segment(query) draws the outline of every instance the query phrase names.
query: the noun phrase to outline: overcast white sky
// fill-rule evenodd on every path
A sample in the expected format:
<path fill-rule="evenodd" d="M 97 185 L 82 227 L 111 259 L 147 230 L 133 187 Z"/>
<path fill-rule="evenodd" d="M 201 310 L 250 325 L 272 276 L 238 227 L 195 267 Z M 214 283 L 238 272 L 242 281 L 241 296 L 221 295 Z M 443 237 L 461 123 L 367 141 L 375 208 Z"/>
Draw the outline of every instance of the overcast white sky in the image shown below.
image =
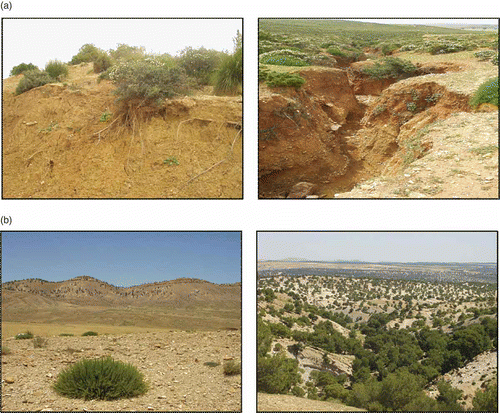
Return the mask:
<path fill-rule="evenodd" d="M 12 68 L 21 63 L 32 63 L 42 69 L 49 60 L 58 59 L 67 63 L 76 54 L 82 45 L 90 43 L 104 50 L 115 49 L 119 43 L 135 46 L 144 46 L 147 52 L 174 54 L 188 46 L 195 48 L 204 47 L 209 49 L 233 51 L 233 39 L 238 31 L 242 32 L 242 19 L 237 19 L 3 19 L 3 78 L 8 77 Z"/>

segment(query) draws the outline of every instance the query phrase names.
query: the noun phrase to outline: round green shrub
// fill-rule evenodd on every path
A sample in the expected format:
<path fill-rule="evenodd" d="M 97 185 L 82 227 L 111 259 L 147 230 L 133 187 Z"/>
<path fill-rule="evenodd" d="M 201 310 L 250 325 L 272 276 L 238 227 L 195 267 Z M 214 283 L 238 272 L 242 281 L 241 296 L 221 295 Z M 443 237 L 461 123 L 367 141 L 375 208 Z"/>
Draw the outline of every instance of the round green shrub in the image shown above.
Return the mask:
<path fill-rule="evenodd" d="M 25 72 L 24 71 L 24 75 L 19 82 L 16 88 L 15 94 L 18 95 L 36 87 L 42 86 L 46 84 L 55 81 L 47 72 L 36 69 Z"/>
<path fill-rule="evenodd" d="M 498 77 L 490 79 L 489 80 L 480 85 L 470 101 L 470 106 L 474 108 L 478 106 L 483 103 L 489 103 L 498 106 Z"/>
<path fill-rule="evenodd" d="M 93 399 L 102 400 L 111 400 L 134 397 L 145 393 L 148 389 L 143 376 L 133 365 L 114 360 L 109 357 L 98 359 L 84 359 L 65 369 L 60 373 L 53 387 L 56 392 L 64 396 L 72 398 L 79 398 L 87 400 Z"/>
<path fill-rule="evenodd" d="M 68 74 L 68 68 L 66 64 L 56 59 L 57 60 L 52 60 L 47 63 L 45 67 L 45 72 L 46 72 L 54 79 L 58 79 L 61 77 L 67 76 Z"/>
<path fill-rule="evenodd" d="M 99 334 L 96 332 L 92 331 L 89 331 L 85 332 L 81 335 L 84 336 L 96 336 Z"/>
<path fill-rule="evenodd" d="M 158 103 L 163 99 L 172 97 L 179 94 L 186 94 L 188 90 L 188 80 L 184 72 L 181 68 L 175 67 L 171 68 L 157 59 L 153 58 L 146 58 L 138 61 L 123 62 L 115 66 L 113 66 L 109 73 L 109 77 L 117 86 L 115 93 L 120 96 L 121 100 L 137 99 L 154 101 Z"/>
<path fill-rule="evenodd" d="M 411 76 L 415 72 L 417 68 L 410 61 L 406 61 L 399 58 L 393 57 L 387 57 L 379 61 L 375 62 L 373 66 L 363 68 L 362 72 L 376 79 L 391 78 L 403 78 Z"/>
<path fill-rule="evenodd" d="M 31 63 L 28 64 L 22 63 L 18 65 L 14 67 L 13 67 L 10 73 L 10 76 L 13 76 L 24 73 L 25 72 L 31 70 L 39 70 L 37 69 L 39 68 Z"/>
<path fill-rule="evenodd" d="M 101 51 L 96 47 L 92 44 L 84 44 L 79 50 L 78 54 L 72 57 L 70 64 L 75 65 L 75 64 L 92 62 L 98 57 Z"/>
<path fill-rule="evenodd" d="M 280 73 L 271 71 L 267 75 L 267 82 L 266 82 L 269 87 L 277 87 L 281 86 L 286 87 L 292 87 L 299 88 L 305 83 L 305 79 L 299 75 L 294 73 Z"/>
<path fill-rule="evenodd" d="M 109 68 L 112 66 L 112 60 L 110 56 L 105 52 L 100 52 L 93 62 L 93 69 L 94 73 L 99 73 L 104 72 Z"/>

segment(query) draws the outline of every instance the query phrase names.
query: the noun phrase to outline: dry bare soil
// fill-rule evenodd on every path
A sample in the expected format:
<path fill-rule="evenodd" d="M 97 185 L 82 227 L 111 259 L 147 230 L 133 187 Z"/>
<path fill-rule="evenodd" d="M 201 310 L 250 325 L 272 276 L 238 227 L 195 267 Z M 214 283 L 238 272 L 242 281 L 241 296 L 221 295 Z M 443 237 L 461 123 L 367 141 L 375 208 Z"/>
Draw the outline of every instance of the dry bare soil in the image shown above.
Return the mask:
<path fill-rule="evenodd" d="M 260 393 L 258 395 L 258 411 L 307 411 L 311 412 L 318 411 L 367 411 L 358 408 L 341 404 L 303 398 L 297 397 L 290 395 L 283 395 Z"/>
<path fill-rule="evenodd" d="M 161 411 L 230 411 L 241 410 L 241 375 L 227 376 L 223 373 L 223 364 L 230 360 L 241 361 L 241 284 L 217 285 L 202 280 L 184 279 L 125 288 L 116 287 L 93 278 L 84 276 L 61 282 L 48 282 L 41 280 L 25 280 L 2 284 L 2 349 L 8 348 L 7 354 L 2 355 L 2 411 L 36 411 L 47 409 L 58 411 L 86 410 L 91 411 Z M 150 386 L 148 393 L 136 398 L 113 401 L 86 401 L 59 396 L 51 388 L 61 370 L 83 358 L 97 358 L 109 355 L 118 360 L 132 364 L 142 372 Z M 27 330 L 47 340 L 46 347 L 35 348 L 32 340 L 16 340 L 14 336 Z M 85 331 L 96 331 L 98 336 L 80 336 Z M 207 362 L 220 363 L 215 367 L 210 367 Z M 75 334 L 64 338 L 59 334 Z"/>
<path fill-rule="evenodd" d="M 68 78 L 62 83 L 48 84 L 15 96 L 14 92 L 22 74 L 3 80 L 3 198 L 237 198 L 242 198 L 242 97 L 216 97 L 207 89 L 188 97 L 182 97 L 167 101 L 160 107 L 143 107 L 139 101 L 126 108 L 116 101 L 113 84 L 106 80 L 99 83 L 90 63 L 70 67 Z"/>

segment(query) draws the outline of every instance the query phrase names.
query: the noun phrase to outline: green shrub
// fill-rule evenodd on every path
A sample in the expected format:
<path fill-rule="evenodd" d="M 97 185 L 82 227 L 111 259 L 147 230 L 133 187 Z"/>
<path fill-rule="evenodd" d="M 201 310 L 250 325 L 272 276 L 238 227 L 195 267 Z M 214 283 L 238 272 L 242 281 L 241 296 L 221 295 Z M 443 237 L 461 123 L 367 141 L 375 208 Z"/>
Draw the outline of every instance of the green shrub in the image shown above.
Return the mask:
<path fill-rule="evenodd" d="M 492 58 L 491 63 L 494 65 L 498 65 L 498 53 Z"/>
<path fill-rule="evenodd" d="M 470 106 L 474 108 L 478 106 L 483 103 L 489 103 L 498 106 L 498 77 L 490 79 L 489 80 L 480 85 L 470 101 Z"/>
<path fill-rule="evenodd" d="M 120 63 L 112 68 L 109 74 L 109 78 L 115 83 L 117 87 L 115 93 L 119 95 L 121 100 L 138 99 L 144 99 L 159 102 L 166 98 L 170 98 L 177 94 L 184 94 L 188 91 L 187 83 L 187 79 L 183 70 L 179 68 L 171 68 L 154 58 L 146 58 L 142 60 Z"/>
<path fill-rule="evenodd" d="M 279 87 L 279 86 L 300 88 L 305 82 L 305 79 L 299 75 L 294 73 L 287 73 L 269 72 L 267 75 L 267 85 L 270 87 Z"/>
<path fill-rule="evenodd" d="M 297 360 L 288 358 L 282 354 L 271 357 L 258 357 L 258 372 L 257 383 L 258 391 L 275 394 L 277 393 L 282 394 L 288 393 L 292 387 L 299 383 L 301 379 L 298 370 L 298 364 Z"/>
<path fill-rule="evenodd" d="M 202 85 L 208 85 L 210 82 L 210 78 L 212 74 L 220 64 L 222 57 L 226 54 L 215 50 L 209 50 L 202 47 L 194 50 L 192 47 L 187 47 L 180 52 L 179 61 L 179 66 L 184 69 L 186 74 L 194 78 Z"/>
<path fill-rule="evenodd" d="M 34 348 L 42 348 L 47 346 L 47 340 L 39 336 L 37 336 L 33 338 L 33 342 Z"/>
<path fill-rule="evenodd" d="M 105 52 L 100 52 L 97 56 L 93 61 L 93 69 L 94 73 L 100 73 L 104 72 L 109 68 L 112 66 L 112 60 L 110 56 Z"/>
<path fill-rule="evenodd" d="M 220 365 L 220 364 L 221 363 L 217 362 L 208 361 L 203 364 L 209 367 L 216 367 Z"/>
<path fill-rule="evenodd" d="M 340 57 L 347 57 L 347 53 L 343 51 L 336 47 L 331 47 L 333 48 L 328 48 L 327 51 L 329 54 Z"/>
<path fill-rule="evenodd" d="M 70 64 L 75 65 L 75 64 L 93 62 L 99 56 L 100 50 L 92 44 L 84 44 L 79 50 L 78 54 L 72 57 Z"/>
<path fill-rule="evenodd" d="M 495 56 L 495 52 L 491 50 L 483 50 L 485 51 L 480 51 L 474 52 L 474 56 L 480 60 L 483 61 L 489 60 Z"/>
<path fill-rule="evenodd" d="M 15 339 L 29 339 L 33 338 L 33 335 L 29 330 L 24 333 L 20 333 L 15 336 Z"/>
<path fill-rule="evenodd" d="M 35 69 L 30 71 L 24 72 L 24 75 L 19 82 L 16 88 L 15 94 L 18 95 L 32 89 L 36 87 L 42 86 L 46 84 L 55 81 L 51 77 L 47 72 Z"/>
<path fill-rule="evenodd" d="M 224 374 L 229 376 L 232 375 L 236 375 L 241 374 L 241 362 L 237 362 L 233 360 L 230 360 L 223 364 L 223 370 Z"/>
<path fill-rule="evenodd" d="M 391 78 L 400 78 L 409 77 L 418 69 L 410 61 L 406 61 L 399 58 L 392 57 L 383 58 L 381 62 L 377 61 L 373 66 L 363 68 L 362 72 L 376 79 Z"/>
<path fill-rule="evenodd" d="M 473 410 L 478 411 L 489 411 L 494 412 L 498 411 L 498 399 L 497 380 L 495 380 L 487 386 L 485 390 L 481 389 L 478 389 L 475 394 L 472 402 L 473 406 Z"/>
<path fill-rule="evenodd" d="M 243 80 L 242 55 L 242 48 L 240 47 L 234 54 L 223 58 L 220 65 L 215 72 L 214 77 L 214 93 L 217 95 L 233 95 L 241 93 L 241 87 Z"/>
<path fill-rule="evenodd" d="M 452 53 L 464 50 L 466 50 L 466 46 L 462 44 L 449 41 L 439 41 L 441 42 L 434 43 L 429 46 L 427 50 L 430 54 L 434 55 L 439 54 L 445 54 Z"/>
<path fill-rule="evenodd" d="M 275 65 L 288 66 L 308 66 L 309 63 L 299 58 L 290 56 L 280 55 L 275 55 L 271 56 L 266 56 L 261 58 L 259 62 L 263 64 Z"/>
<path fill-rule="evenodd" d="M 54 79 L 59 79 L 68 75 L 68 68 L 66 64 L 56 59 L 57 60 L 52 60 L 47 63 L 45 67 L 45 72 L 46 72 Z"/>
<path fill-rule="evenodd" d="M 61 337 L 68 336 L 74 336 L 74 334 L 70 333 L 62 333 L 58 336 L 63 336 Z"/>
<path fill-rule="evenodd" d="M 18 65 L 14 67 L 13 67 L 10 73 L 10 76 L 13 76 L 24 73 L 25 72 L 31 70 L 39 70 L 37 66 L 36 66 L 31 63 L 28 64 L 22 63 Z"/>
<path fill-rule="evenodd" d="M 114 360 L 110 357 L 98 359 L 84 359 L 65 369 L 60 373 L 53 387 L 56 392 L 64 396 L 72 398 L 107 400 L 135 397 L 146 392 L 148 387 L 143 378 L 143 374 L 138 371 L 133 365 Z"/>
<path fill-rule="evenodd" d="M 8 347 L 2 346 L 1 349 L 1 354 L 3 355 L 7 355 L 11 353 L 11 351 Z"/>
<path fill-rule="evenodd" d="M 81 335 L 84 336 L 96 336 L 99 334 L 96 332 L 92 331 L 89 331 L 85 332 Z"/>

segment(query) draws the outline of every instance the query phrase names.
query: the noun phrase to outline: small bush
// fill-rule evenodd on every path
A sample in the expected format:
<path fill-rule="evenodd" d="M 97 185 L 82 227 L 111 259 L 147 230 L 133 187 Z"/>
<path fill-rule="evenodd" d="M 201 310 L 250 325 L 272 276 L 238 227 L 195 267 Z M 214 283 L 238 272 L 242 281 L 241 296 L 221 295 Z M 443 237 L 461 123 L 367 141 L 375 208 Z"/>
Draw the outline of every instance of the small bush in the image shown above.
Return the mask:
<path fill-rule="evenodd" d="M 46 71 L 40 71 L 35 69 L 30 71 L 24 72 L 24 75 L 19 82 L 16 88 L 15 94 L 18 95 L 34 88 L 50 83 L 54 81 Z"/>
<path fill-rule="evenodd" d="M 237 362 L 233 360 L 231 360 L 226 362 L 223 366 L 223 371 L 225 375 L 236 375 L 241 374 L 241 362 Z"/>
<path fill-rule="evenodd" d="M 179 63 L 180 67 L 183 68 L 186 74 L 194 78 L 202 85 L 208 85 L 212 74 L 220 64 L 222 59 L 223 53 L 215 50 L 209 50 L 202 47 L 198 49 L 194 49 L 191 47 L 187 47 L 180 52 Z"/>
<path fill-rule="evenodd" d="M 78 54 L 72 57 L 70 64 L 75 65 L 75 64 L 84 63 L 95 61 L 101 51 L 96 47 L 92 44 L 84 44 L 79 50 Z"/>
<path fill-rule="evenodd" d="M 93 331 L 88 331 L 86 332 L 85 332 L 81 335 L 84 336 L 98 336 L 98 333 Z"/>
<path fill-rule="evenodd" d="M 46 64 L 45 68 L 45 72 L 46 72 L 54 79 L 58 79 L 58 80 L 68 75 L 68 68 L 66 64 L 58 60 L 51 60 Z"/>
<path fill-rule="evenodd" d="M 267 85 L 270 87 L 279 87 L 279 86 L 300 88 L 305 82 L 305 79 L 299 75 L 294 73 L 287 73 L 269 72 L 267 75 Z"/>
<path fill-rule="evenodd" d="M 170 68 L 158 60 L 153 58 L 148 58 L 141 60 L 121 63 L 111 69 L 109 77 L 117 86 L 115 93 L 119 95 L 121 100 L 138 99 L 146 99 L 157 103 L 166 98 L 170 98 L 178 94 L 185 94 L 187 91 L 187 79 L 183 70 L 178 68 Z"/>
<path fill-rule="evenodd" d="M 68 336 L 74 336 L 74 334 L 70 333 L 61 333 L 59 336 L 63 337 Z"/>
<path fill-rule="evenodd" d="M 382 59 L 382 63 L 377 61 L 373 66 L 363 68 L 362 72 L 376 79 L 391 78 L 400 78 L 409 77 L 415 72 L 417 68 L 410 61 L 406 61 L 399 58 L 393 57 L 389 57 Z"/>
<path fill-rule="evenodd" d="M 65 369 L 60 373 L 53 387 L 56 392 L 64 396 L 72 398 L 107 400 L 111 400 L 134 397 L 143 394 L 147 391 L 148 387 L 143 378 L 143 374 L 138 371 L 133 365 L 114 360 L 110 357 L 98 359 L 84 359 Z"/>
<path fill-rule="evenodd" d="M 208 361 L 210 362 L 206 362 L 203 364 L 209 367 L 216 367 L 220 365 L 220 363 L 218 362 L 214 362 Z"/>
<path fill-rule="evenodd" d="M 15 336 L 15 339 L 29 339 L 33 338 L 33 335 L 29 330 L 24 333 L 20 333 Z"/>
<path fill-rule="evenodd" d="M 39 70 L 37 66 L 36 66 L 31 63 L 28 64 L 22 63 L 12 68 L 10 75 L 13 76 L 21 74 L 27 71 L 34 70 Z"/>
<path fill-rule="evenodd" d="M 470 106 L 474 108 L 478 106 L 483 103 L 487 103 L 492 104 L 498 106 L 498 77 L 491 79 L 480 85 L 470 101 Z"/>
<path fill-rule="evenodd" d="M 3 355 L 7 355 L 11 353 L 11 351 L 8 347 L 2 346 L 1 349 L 1 354 Z"/>
<path fill-rule="evenodd" d="M 482 51 L 474 52 L 474 56 L 480 60 L 482 61 L 486 61 L 489 60 L 495 56 L 495 52 L 491 50 L 484 50 L 486 51 Z"/>
<path fill-rule="evenodd" d="M 33 342 L 34 348 L 43 348 L 47 346 L 47 340 L 39 336 L 37 336 L 33 338 Z"/>
<path fill-rule="evenodd" d="M 100 73 L 104 72 L 109 68 L 112 66 L 112 60 L 110 56 L 106 53 L 104 52 L 100 52 L 97 56 L 93 61 L 93 69 L 94 73 Z"/>

